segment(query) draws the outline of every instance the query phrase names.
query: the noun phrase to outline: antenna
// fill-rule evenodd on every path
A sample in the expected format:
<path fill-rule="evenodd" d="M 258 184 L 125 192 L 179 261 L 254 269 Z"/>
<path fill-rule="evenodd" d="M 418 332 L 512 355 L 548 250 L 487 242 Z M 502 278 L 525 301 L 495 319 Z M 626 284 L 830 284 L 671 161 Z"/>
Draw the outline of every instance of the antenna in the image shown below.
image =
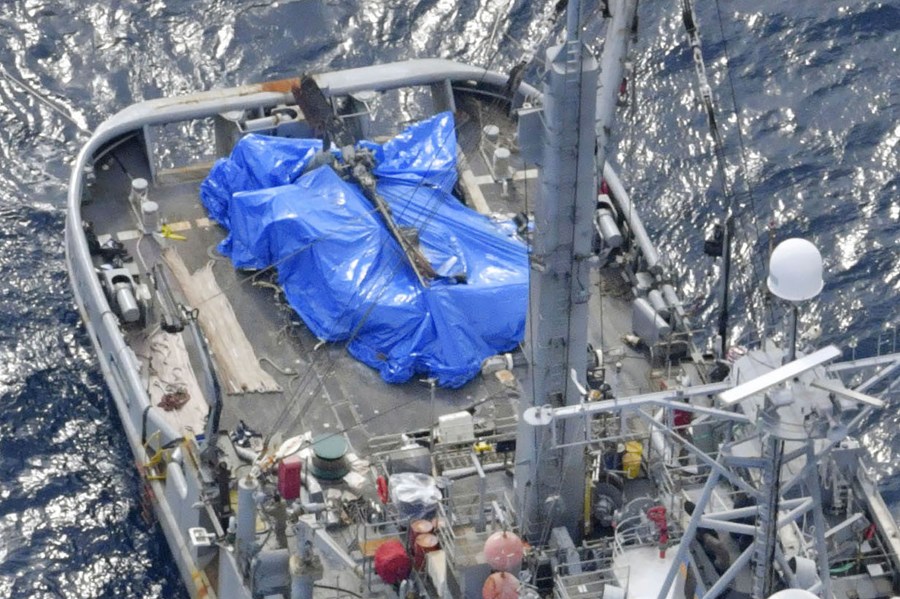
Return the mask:
<path fill-rule="evenodd" d="M 791 458 L 785 456 L 785 443 L 791 442 L 803 444 L 807 462 L 804 467 L 815 523 L 818 569 L 826 598 L 830 595 L 828 562 L 825 556 L 826 539 L 824 535 L 825 521 L 821 505 L 821 484 L 815 458 L 814 436 L 805 429 L 810 438 L 799 437 L 787 424 L 806 422 L 802 413 L 781 410 L 789 404 L 792 397 L 803 398 L 803 394 L 794 394 L 787 386 L 768 393 L 758 419 L 762 456 L 759 479 L 761 496 L 757 505 L 757 531 L 753 543 L 753 555 L 756 560 L 753 581 L 753 597 L 766 597 L 774 585 L 771 564 L 775 556 L 782 501 L 782 467 Z M 792 320 L 796 330 L 796 310 L 801 301 L 814 297 L 821 291 L 821 257 L 815 247 L 803 240 L 789 240 L 797 243 L 779 246 L 773 255 L 769 285 L 772 292 L 793 304 Z M 783 365 L 719 395 L 724 404 L 731 406 L 762 393 L 812 370 L 842 354 L 834 344 Z M 828 392 L 832 397 L 838 396 L 876 407 L 884 407 L 883 401 L 860 392 L 845 388 L 840 381 L 816 377 L 810 373 L 803 382 L 810 387 Z M 772 599 L 804 599 L 803 591 L 793 589 L 772 595 Z M 818 418 L 829 430 L 818 435 L 828 438 L 834 429 L 821 414 Z M 792 485 L 788 481 L 785 491 Z"/>
<path fill-rule="evenodd" d="M 768 288 L 776 296 L 784 300 L 794 303 L 809 300 L 817 296 L 823 288 L 823 260 L 819 251 L 810 241 L 800 238 L 790 238 L 780 243 L 772 253 L 769 264 Z"/>
<path fill-rule="evenodd" d="M 796 377 L 803 373 L 841 355 L 841 351 L 834 344 L 808 355 L 800 358 L 762 375 L 752 380 L 719 394 L 721 401 L 728 406 L 733 405 L 783 382 Z"/>
<path fill-rule="evenodd" d="M 796 345 L 799 304 L 815 297 L 821 292 L 823 285 L 823 261 L 819 251 L 810 241 L 800 238 L 790 238 L 780 243 L 771 254 L 769 265 L 768 288 L 772 294 L 792 304 L 790 315 L 787 362 L 793 361 L 796 354 Z"/>
<path fill-rule="evenodd" d="M 886 403 L 882 400 L 854 390 L 846 388 L 838 382 L 834 380 L 824 379 L 816 379 L 810 383 L 811 386 L 828 392 L 838 396 L 872 406 L 879 409 L 885 407 Z"/>

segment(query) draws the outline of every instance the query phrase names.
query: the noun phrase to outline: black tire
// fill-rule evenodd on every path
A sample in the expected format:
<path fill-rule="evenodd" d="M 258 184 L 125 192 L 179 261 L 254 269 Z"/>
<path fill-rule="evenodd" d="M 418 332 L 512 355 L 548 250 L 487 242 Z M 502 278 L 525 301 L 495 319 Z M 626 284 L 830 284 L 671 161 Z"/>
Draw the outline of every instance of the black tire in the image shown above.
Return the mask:
<path fill-rule="evenodd" d="M 623 496 L 621 490 L 612 484 L 604 482 L 598 482 L 593 491 L 593 504 L 591 512 L 596 526 L 605 527 L 610 527 L 612 524 L 613 513 L 622 507 L 623 503 Z"/>

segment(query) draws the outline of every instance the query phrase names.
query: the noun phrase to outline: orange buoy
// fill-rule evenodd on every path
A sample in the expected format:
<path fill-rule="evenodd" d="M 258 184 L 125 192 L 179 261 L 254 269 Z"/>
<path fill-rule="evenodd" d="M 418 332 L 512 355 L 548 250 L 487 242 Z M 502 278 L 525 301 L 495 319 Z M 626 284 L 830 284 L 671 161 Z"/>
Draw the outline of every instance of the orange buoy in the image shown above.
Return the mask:
<path fill-rule="evenodd" d="M 515 533 L 508 531 L 499 531 L 492 534 L 485 542 L 484 549 L 485 561 L 495 570 L 516 573 L 520 570 L 524 555 L 524 545 L 521 539 Z"/>
<path fill-rule="evenodd" d="M 519 594 L 520 582 L 516 576 L 506 572 L 496 572 L 488 576 L 483 586 L 482 593 L 482 599 L 519 599 Z"/>

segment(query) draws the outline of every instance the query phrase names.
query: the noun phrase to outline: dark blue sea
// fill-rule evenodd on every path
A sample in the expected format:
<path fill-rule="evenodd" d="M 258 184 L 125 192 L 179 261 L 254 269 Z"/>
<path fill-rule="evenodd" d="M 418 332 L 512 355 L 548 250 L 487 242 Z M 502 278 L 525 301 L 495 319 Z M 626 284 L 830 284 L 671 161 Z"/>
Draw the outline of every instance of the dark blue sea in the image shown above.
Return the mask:
<path fill-rule="evenodd" d="M 0 259 L 0 598 L 186 598 L 161 533 L 142 521 L 132 458 L 71 295 L 65 267 L 63 237 L 67 172 L 86 134 L 114 112 L 138 100 L 200 89 L 290 76 L 309 71 L 415 57 L 442 56 L 506 71 L 528 52 L 538 56 L 528 71 L 533 81 L 539 71 L 541 51 L 562 28 L 554 16 L 555 1 L 543 4 L 527 0 L 373 0 L 359 3 L 336 0 L 261 2 L 257 0 L 4 0 L 0 5 Z M 743 295 L 733 303 L 733 334 L 749 332 L 771 226 L 775 240 L 804 235 L 821 247 L 826 266 L 825 291 L 803 311 L 803 329 L 820 323 L 824 339 L 863 357 L 891 345 L 900 312 L 900 4 L 895 1 L 824 2 L 820 0 L 723 0 L 697 3 L 705 56 L 718 104 L 730 179 L 743 172 L 751 192 L 738 194 L 736 290 Z M 621 110 L 615 161 L 669 260 L 700 323 L 711 322 L 717 268 L 702 254 L 702 233 L 721 212 L 722 200 L 677 1 L 643 0 L 630 106 Z M 864 437 L 889 498 L 897 499 L 900 410 L 896 402 L 867 424 Z M 589 2 L 588 36 L 597 32 L 596 4 Z"/>

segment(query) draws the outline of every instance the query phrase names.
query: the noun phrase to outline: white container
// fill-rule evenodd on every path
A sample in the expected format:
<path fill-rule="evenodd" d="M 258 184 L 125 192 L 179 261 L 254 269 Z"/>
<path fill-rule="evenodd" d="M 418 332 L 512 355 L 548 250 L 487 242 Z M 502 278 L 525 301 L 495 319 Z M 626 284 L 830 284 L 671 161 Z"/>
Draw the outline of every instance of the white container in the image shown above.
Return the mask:
<path fill-rule="evenodd" d="M 159 211 L 159 207 L 157 203 L 152 201 L 143 201 L 141 205 L 142 227 L 145 234 L 149 234 L 160 231 Z"/>
<path fill-rule="evenodd" d="M 142 203 L 147 200 L 148 194 L 149 184 L 147 180 L 143 178 L 136 178 L 131 181 L 131 188 L 129 194 L 129 200 L 131 203 L 134 210 L 138 212 Z"/>
<path fill-rule="evenodd" d="M 466 411 L 462 411 L 439 417 L 437 430 L 439 439 L 443 443 L 458 443 L 474 441 L 474 424 L 472 415 Z"/>

